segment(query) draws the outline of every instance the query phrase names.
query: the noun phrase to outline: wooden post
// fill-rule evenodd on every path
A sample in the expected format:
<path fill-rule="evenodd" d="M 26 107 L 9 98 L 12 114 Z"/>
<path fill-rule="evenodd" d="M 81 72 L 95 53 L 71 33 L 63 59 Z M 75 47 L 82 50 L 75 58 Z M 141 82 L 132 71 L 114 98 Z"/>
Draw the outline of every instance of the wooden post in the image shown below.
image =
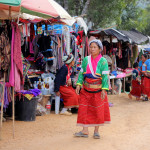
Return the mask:
<path fill-rule="evenodd" d="M 3 109 L 4 103 L 4 99 L 5 85 L 5 78 L 6 72 L 4 72 L 4 76 L 3 87 L 2 99 L 1 106 L 1 114 L 0 127 L 0 141 L 2 138 L 2 128 L 3 114 Z"/>
<path fill-rule="evenodd" d="M 124 77 L 123 80 L 123 90 L 125 93 L 125 81 L 126 77 Z"/>
<path fill-rule="evenodd" d="M 11 19 L 11 6 L 9 6 L 9 19 Z"/>
<path fill-rule="evenodd" d="M 112 95 L 114 95 L 114 77 L 112 80 Z"/>
<path fill-rule="evenodd" d="M 13 86 L 12 95 L 12 109 L 13 107 L 12 112 L 13 116 L 12 114 L 13 126 L 13 139 L 14 137 L 15 133 L 14 135 L 15 131 L 15 108 L 14 95 L 14 88 Z"/>
<path fill-rule="evenodd" d="M 112 47 L 112 36 L 110 34 L 110 43 Z"/>

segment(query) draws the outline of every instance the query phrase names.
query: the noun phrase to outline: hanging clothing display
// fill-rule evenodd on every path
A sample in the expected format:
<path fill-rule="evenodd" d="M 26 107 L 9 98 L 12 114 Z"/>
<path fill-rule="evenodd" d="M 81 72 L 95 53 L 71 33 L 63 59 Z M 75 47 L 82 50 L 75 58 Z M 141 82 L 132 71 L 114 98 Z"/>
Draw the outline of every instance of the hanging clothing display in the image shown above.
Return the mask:
<path fill-rule="evenodd" d="M 11 54 L 10 45 L 9 39 L 7 31 L 7 26 L 3 27 L 5 28 L 0 28 L 1 32 L 0 37 L 0 69 L 1 71 L 1 67 L 4 71 L 7 71 L 10 65 L 10 58 Z"/>

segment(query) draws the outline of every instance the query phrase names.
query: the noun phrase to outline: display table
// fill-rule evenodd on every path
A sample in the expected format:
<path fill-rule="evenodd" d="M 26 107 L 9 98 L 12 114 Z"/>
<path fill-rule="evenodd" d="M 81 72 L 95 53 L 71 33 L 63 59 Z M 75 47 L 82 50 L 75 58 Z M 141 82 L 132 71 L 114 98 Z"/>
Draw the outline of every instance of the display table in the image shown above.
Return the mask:
<path fill-rule="evenodd" d="M 132 72 L 128 72 L 130 73 L 122 73 L 116 76 L 111 76 L 109 77 L 111 81 L 112 93 L 113 96 L 114 92 L 114 81 L 115 79 L 119 79 L 123 78 L 123 92 L 125 92 L 125 84 L 126 78 L 131 77 L 132 76 Z"/>

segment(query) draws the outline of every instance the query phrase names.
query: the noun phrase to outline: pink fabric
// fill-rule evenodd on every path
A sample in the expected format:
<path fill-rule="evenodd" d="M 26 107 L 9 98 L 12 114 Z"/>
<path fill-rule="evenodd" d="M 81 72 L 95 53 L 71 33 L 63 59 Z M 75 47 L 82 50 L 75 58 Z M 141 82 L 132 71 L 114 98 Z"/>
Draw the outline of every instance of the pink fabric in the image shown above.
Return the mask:
<path fill-rule="evenodd" d="M 17 66 L 14 62 L 14 66 L 15 70 L 14 68 L 15 74 L 15 91 L 17 92 L 21 90 L 21 85 L 20 74 L 18 70 Z"/>
<path fill-rule="evenodd" d="M 23 67 L 21 53 L 21 38 L 20 29 L 19 29 L 17 24 L 15 23 L 14 23 L 16 27 L 15 37 L 14 42 L 14 63 L 15 63 L 17 68 L 20 75 L 22 85 L 24 83 L 23 78 Z M 15 80 L 18 80 L 16 77 L 15 75 Z"/>
<path fill-rule="evenodd" d="M 9 84 L 10 86 L 14 86 L 14 62 L 13 58 L 14 44 L 14 27 L 12 24 L 12 35 L 11 48 L 11 68 L 9 78 Z"/>
<path fill-rule="evenodd" d="M 28 43 L 30 44 L 30 53 L 33 54 L 34 54 L 33 45 L 33 43 L 32 42 Z"/>
<path fill-rule="evenodd" d="M 122 73 L 118 74 L 116 78 L 122 78 L 126 76 L 126 73 Z"/>
<path fill-rule="evenodd" d="M 132 73 L 133 69 L 134 68 L 126 68 L 125 71 L 125 73 Z"/>
<path fill-rule="evenodd" d="M 98 62 L 101 58 L 102 56 L 100 53 L 94 60 L 91 55 L 91 62 L 93 69 L 94 73 L 96 73 L 96 70 Z M 89 74 L 91 73 L 89 66 L 89 65 L 88 63 L 86 73 Z"/>

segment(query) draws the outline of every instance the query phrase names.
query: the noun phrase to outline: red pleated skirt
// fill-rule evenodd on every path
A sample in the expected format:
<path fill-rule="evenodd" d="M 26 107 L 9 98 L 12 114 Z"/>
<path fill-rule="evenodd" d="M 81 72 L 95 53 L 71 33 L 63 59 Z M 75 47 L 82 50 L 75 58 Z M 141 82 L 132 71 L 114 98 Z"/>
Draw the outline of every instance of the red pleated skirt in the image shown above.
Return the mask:
<path fill-rule="evenodd" d="M 71 108 L 80 106 L 79 105 L 79 97 L 76 93 L 74 89 L 70 86 L 60 86 L 60 89 L 59 90 L 61 94 L 61 96 L 63 100 L 64 106 L 67 108 Z"/>
<path fill-rule="evenodd" d="M 105 123 L 109 123 L 110 121 L 110 116 L 109 105 L 107 97 L 107 92 L 104 100 L 101 100 L 101 92 L 95 93 L 90 93 L 82 89 L 80 93 L 79 106 L 78 112 L 77 125 L 80 126 L 86 127 L 93 126 L 99 126 Z"/>
<path fill-rule="evenodd" d="M 142 91 L 141 86 L 139 82 L 135 80 L 132 80 L 132 89 L 130 93 L 132 95 L 139 98 L 141 97 L 141 93 Z"/>
<path fill-rule="evenodd" d="M 148 96 L 149 98 L 150 96 L 150 78 L 144 77 L 142 84 L 143 84 L 142 89 L 143 87 L 142 92 L 143 94 Z"/>

